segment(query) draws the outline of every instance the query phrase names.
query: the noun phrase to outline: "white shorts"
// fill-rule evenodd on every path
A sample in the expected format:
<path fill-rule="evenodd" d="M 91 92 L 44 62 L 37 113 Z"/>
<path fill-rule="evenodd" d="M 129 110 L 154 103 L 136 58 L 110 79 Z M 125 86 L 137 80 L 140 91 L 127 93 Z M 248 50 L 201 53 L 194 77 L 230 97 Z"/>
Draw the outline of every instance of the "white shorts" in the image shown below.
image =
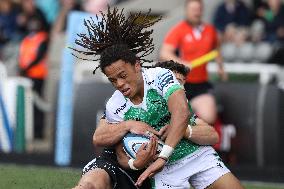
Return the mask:
<path fill-rule="evenodd" d="M 216 151 L 210 146 L 202 146 L 195 152 L 173 163 L 166 165 L 162 171 L 155 175 L 153 184 L 153 188 L 158 189 L 190 189 L 190 184 L 196 189 L 203 189 L 207 187 L 219 178 L 230 171 L 224 164 L 221 159 L 218 155 Z"/>

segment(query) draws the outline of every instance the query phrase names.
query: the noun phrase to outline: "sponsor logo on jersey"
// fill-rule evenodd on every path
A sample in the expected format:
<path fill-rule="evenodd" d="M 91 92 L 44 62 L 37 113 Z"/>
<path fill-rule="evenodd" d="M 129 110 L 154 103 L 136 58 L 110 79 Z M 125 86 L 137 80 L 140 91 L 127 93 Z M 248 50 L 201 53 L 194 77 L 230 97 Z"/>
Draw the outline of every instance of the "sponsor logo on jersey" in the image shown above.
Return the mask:
<path fill-rule="evenodd" d="M 122 106 L 117 109 L 116 110 L 114 114 L 116 114 L 116 115 L 120 112 L 126 108 L 126 104 L 125 102 Z"/>
<path fill-rule="evenodd" d="M 148 85 L 152 85 L 154 82 L 154 80 L 153 80 L 149 82 L 146 81 L 147 86 Z"/>

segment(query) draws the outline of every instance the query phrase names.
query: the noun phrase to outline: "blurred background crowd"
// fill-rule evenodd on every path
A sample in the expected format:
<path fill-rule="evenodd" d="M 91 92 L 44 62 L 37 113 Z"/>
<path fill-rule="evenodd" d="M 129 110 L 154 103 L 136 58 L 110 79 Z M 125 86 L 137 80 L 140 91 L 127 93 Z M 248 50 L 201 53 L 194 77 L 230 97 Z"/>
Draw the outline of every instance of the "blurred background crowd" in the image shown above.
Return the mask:
<path fill-rule="evenodd" d="M 211 21 L 218 30 L 222 41 L 222 50 L 225 61 L 232 62 L 237 61 L 275 63 L 283 64 L 284 18 L 284 7 L 281 0 L 269 0 L 265 1 L 259 0 L 248 1 L 248 2 L 237 0 L 225 0 L 216 7 L 212 16 Z M 35 0 L 1 0 L 0 5 L 0 60 L 4 62 L 9 62 L 13 59 L 16 59 L 20 44 L 25 37 L 34 31 L 37 27 L 46 32 L 50 38 L 57 33 L 64 32 L 66 25 L 66 17 L 69 11 L 74 10 L 86 11 L 92 13 L 98 13 L 99 10 L 104 10 L 107 3 L 111 5 L 121 3 L 122 0 L 113 1 L 99 0 L 83 0 L 79 1 L 73 0 L 47 0 L 43 1 Z"/>

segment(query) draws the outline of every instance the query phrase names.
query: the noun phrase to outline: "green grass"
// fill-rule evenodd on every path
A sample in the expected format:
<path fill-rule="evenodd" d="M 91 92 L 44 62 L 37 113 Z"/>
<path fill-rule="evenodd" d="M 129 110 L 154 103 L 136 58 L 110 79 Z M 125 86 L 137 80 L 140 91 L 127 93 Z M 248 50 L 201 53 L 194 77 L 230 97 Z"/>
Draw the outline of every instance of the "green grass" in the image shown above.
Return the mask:
<path fill-rule="evenodd" d="M 80 170 L 54 168 L 46 167 L 26 166 L 6 165 L 0 165 L 0 188 L 3 189 L 65 189 L 72 188 L 78 181 L 80 177 Z"/>
<path fill-rule="evenodd" d="M 243 184 L 245 188 L 250 189 L 284 189 L 284 185 L 280 184 L 282 185 L 276 184 L 260 183 L 250 184 L 246 183 L 248 184 Z"/>
<path fill-rule="evenodd" d="M 0 189 L 69 189 L 75 186 L 80 178 L 81 170 L 77 169 L 59 168 L 44 167 L 34 166 L 26 166 L 8 165 L 0 164 Z M 261 183 L 254 183 L 244 182 L 245 189 L 284 189 L 284 185 L 280 185 Z"/>

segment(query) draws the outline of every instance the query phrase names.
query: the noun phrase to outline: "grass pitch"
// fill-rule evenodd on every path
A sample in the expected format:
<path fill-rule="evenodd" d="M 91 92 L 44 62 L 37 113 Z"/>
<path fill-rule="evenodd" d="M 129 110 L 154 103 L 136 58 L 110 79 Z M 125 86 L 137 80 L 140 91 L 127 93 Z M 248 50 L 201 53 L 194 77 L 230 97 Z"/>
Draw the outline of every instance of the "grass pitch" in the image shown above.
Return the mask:
<path fill-rule="evenodd" d="M 44 167 L 32 166 L 3 165 L 3 163 L 0 167 L 0 189 L 69 189 L 75 186 L 79 179 L 81 174 L 80 170 L 73 169 Z"/>
<path fill-rule="evenodd" d="M 70 189 L 75 186 L 79 179 L 81 174 L 81 170 L 77 169 L 63 168 L 43 167 L 37 166 L 22 166 L 14 165 L 0 164 L 0 189 Z M 255 182 L 257 183 L 249 182 L 242 182 L 246 189 L 284 189 L 284 185 L 267 183 L 263 183 Z"/>

